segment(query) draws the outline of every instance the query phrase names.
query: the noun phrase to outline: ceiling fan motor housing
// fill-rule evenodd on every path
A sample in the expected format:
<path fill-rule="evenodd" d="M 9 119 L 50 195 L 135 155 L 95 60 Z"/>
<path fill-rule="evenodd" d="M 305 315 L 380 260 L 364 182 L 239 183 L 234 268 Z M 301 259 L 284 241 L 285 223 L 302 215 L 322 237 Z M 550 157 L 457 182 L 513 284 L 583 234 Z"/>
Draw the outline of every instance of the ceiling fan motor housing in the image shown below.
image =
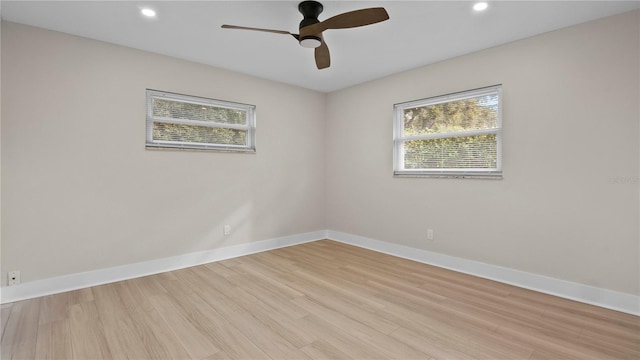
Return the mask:
<path fill-rule="evenodd" d="M 300 23 L 299 28 L 301 29 L 306 26 L 314 24 L 319 22 L 318 17 L 323 11 L 323 6 L 319 2 L 313 1 L 302 1 L 298 6 L 299 12 L 303 15 L 303 19 Z M 309 48 L 315 48 L 320 46 L 322 42 L 321 37 L 314 35 L 306 35 L 300 37 L 299 42 L 301 46 Z"/>

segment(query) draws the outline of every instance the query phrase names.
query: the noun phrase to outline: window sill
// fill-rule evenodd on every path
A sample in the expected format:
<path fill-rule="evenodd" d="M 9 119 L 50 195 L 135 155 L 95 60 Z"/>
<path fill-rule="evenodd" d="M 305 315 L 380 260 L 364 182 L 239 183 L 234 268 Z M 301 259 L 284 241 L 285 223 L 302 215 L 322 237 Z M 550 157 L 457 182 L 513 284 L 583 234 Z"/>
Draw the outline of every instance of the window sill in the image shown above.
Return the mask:
<path fill-rule="evenodd" d="M 148 144 L 144 146 L 146 150 L 172 151 L 185 151 L 208 152 L 215 152 L 232 153 L 255 154 L 256 152 L 255 148 L 253 149 L 246 149 L 224 148 L 203 148 L 180 146 L 166 146 L 150 145 Z"/>
<path fill-rule="evenodd" d="M 503 174 L 451 174 L 441 173 L 437 174 L 433 173 L 432 174 L 422 173 L 413 173 L 395 172 L 393 176 L 396 178 L 431 178 L 454 179 L 470 179 L 493 180 L 503 180 Z"/>

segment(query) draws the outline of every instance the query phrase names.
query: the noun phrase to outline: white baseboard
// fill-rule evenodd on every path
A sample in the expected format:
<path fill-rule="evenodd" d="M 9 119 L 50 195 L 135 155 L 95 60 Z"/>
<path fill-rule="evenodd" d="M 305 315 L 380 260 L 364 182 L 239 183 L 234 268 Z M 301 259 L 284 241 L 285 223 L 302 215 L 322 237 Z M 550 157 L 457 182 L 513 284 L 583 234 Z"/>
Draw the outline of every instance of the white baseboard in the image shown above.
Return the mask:
<path fill-rule="evenodd" d="M 10 287 L 2 287 L 0 293 L 0 303 L 7 303 L 135 278 L 189 267 L 299 244 L 327 238 L 336 241 L 407 259 L 416 261 L 541 292 L 635 315 L 640 315 L 640 297 L 633 295 L 548 277 L 428 251 L 331 230 L 322 230 L 226 247 L 222 248 L 103 269 L 28 282 Z"/>
<path fill-rule="evenodd" d="M 324 230 L 230 246 L 222 248 L 186 254 L 97 270 L 86 272 L 27 282 L 9 287 L 1 287 L 0 302 L 3 304 L 43 296 L 94 286 L 160 273 L 227 259 L 280 248 L 318 240 L 325 239 L 328 232 Z"/>
<path fill-rule="evenodd" d="M 475 261 L 455 257 L 396 244 L 389 243 L 360 236 L 336 231 L 328 230 L 326 235 L 329 239 L 383 253 L 464 273 L 524 288 L 610 309 L 640 316 L 640 297 L 629 294 L 534 274 Z"/>

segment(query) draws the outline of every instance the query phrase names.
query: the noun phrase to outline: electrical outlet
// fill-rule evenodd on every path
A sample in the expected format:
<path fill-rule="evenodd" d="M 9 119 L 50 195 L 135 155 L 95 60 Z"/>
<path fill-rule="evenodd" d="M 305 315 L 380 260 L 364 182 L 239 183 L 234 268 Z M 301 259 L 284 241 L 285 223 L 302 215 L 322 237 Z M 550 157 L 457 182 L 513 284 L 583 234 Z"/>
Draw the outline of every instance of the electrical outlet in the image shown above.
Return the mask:
<path fill-rule="evenodd" d="M 226 237 L 226 235 L 230 235 L 231 231 L 231 229 L 230 225 L 226 224 L 227 225 L 224 225 L 223 229 L 223 233 Z"/>
<path fill-rule="evenodd" d="M 433 229 L 428 229 L 427 232 L 427 240 L 432 240 L 430 241 L 434 240 L 434 234 Z"/>
<path fill-rule="evenodd" d="M 8 286 L 17 285 L 21 283 L 20 276 L 20 271 L 16 271 L 18 270 L 14 271 L 9 271 L 8 274 Z"/>

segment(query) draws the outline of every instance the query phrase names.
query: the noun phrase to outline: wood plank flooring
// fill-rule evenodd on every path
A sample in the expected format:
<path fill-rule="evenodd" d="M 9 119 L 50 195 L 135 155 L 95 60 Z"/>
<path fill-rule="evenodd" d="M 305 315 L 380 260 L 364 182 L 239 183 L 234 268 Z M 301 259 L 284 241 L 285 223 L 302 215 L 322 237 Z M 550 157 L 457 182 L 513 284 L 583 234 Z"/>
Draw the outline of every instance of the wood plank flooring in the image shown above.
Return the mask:
<path fill-rule="evenodd" d="M 640 318 L 370 251 L 327 240 L 323 240 L 186 269 L 3 305 L 1 309 L 2 324 L 1 359 L 530 359 L 640 359 Z"/>

